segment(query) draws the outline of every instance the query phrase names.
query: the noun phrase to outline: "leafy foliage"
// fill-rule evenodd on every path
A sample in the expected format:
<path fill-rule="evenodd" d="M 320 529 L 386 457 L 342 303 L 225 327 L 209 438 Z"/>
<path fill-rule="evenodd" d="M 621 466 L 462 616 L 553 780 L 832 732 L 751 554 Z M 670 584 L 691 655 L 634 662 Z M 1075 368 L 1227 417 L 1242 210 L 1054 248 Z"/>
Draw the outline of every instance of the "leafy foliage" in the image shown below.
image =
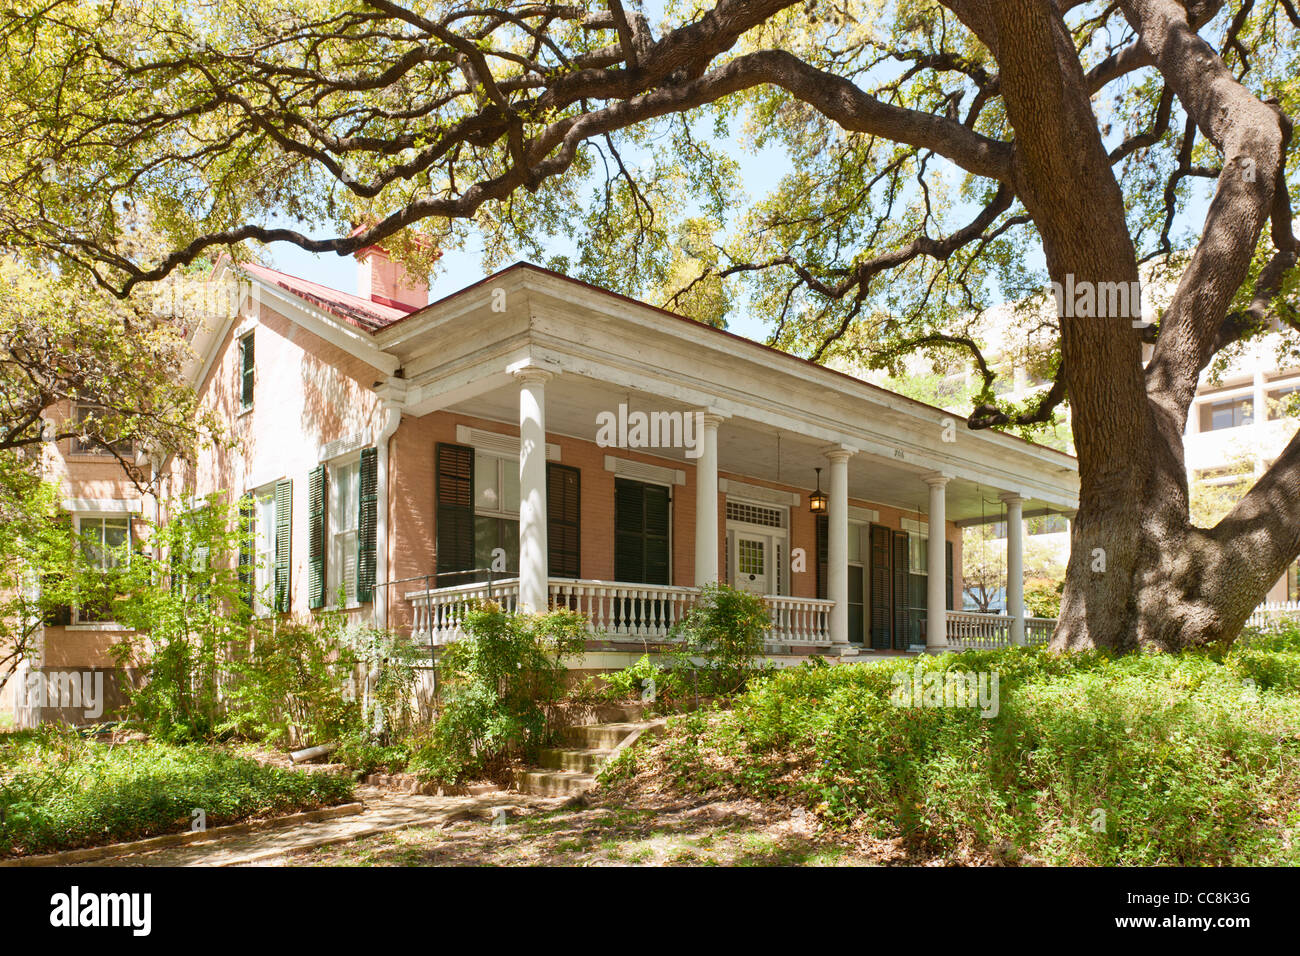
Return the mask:
<path fill-rule="evenodd" d="M 1101 652 L 1059 655 L 1024 647 L 859 665 L 790 669 L 752 684 L 729 709 L 674 718 L 657 764 L 684 787 L 725 787 L 805 805 L 834 827 L 860 827 L 881 837 L 901 836 L 919 852 L 1004 852 L 1062 863 L 1112 865 L 1295 864 L 1300 728 L 1300 630 L 1293 625 L 1276 634 L 1252 637 L 1222 657 L 1202 652 L 1117 657 Z M 999 714 L 986 720 L 973 708 L 896 706 L 890 701 L 895 677 L 920 672 L 970 671 L 999 673 Z"/>
<path fill-rule="evenodd" d="M 154 743 L 104 744 L 84 739 L 71 732 L 48 729 L 0 736 L 0 856 L 35 854 L 190 830 L 195 809 L 204 811 L 207 827 L 220 826 L 263 815 L 296 812 L 343 802 L 352 796 L 353 784 L 348 778 L 322 773 L 305 773 L 265 766 L 222 749 Z"/>
<path fill-rule="evenodd" d="M 585 618 L 571 611 L 559 610 L 540 615 L 511 614 L 490 602 L 469 609 L 462 624 L 467 636 L 447 647 L 440 663 L 442 705 L 427 742 L 413 758 L 410 768 L 425 778 L 453 784 L 473 774 L 500 775 L 513 759 L 531 756 L 553 736 L 550 708 L 563 694 L 566 677 L 563 657 L 581 651 L 585 637 Z"/>

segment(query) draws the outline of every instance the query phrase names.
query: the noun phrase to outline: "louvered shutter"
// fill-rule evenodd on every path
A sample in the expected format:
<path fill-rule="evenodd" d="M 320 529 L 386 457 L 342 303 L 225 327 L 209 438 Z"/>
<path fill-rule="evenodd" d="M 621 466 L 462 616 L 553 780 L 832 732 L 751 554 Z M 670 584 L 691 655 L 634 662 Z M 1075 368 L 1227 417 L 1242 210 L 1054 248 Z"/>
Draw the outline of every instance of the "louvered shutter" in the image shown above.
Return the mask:
<path fill-rule="evenodd" d="M 949 540 L 945 540 L 946 585 L 945 596 L 947 610 L 954 610 L 954 571 L 953 542 Z"/>
<path fill-rule="evenodd" d="M 469 582 L 467 574 L 450 574 L 474 569 L 474 524 L 473 489 L 474 450 L 470 447 L 439 442 L 435 450 L 436 482 L 436 568 L 438 586 L 446 586 Z"/>
<path fill-rule="evenodd" d="M 240 599 L 251 609 L 253 605 L 254 568 L 256 543 L 255 538 L 255 498 L 250 492 L 240 497 L 238 508 L 239 523 L 238 582 Z"/>
<path fill-rule="evenodd" d="M 311 609 L 319 609 L 325 605 L 326 575 L 326 533 L 327 476 L 325 465 L 320 465 L 309 473 L 308 502 L 308 604 Z"/>
<path fill-rule="evenodd" d="M 816 541 L 816 596 L 821 599 L 826 599 L 828 595 L 828 568 L 829 532 L 828 515 L 815 515 Z"/>
<path fill-rule="evenodd" d="M 242 407 L 247 408 L 253 404 L 255 375 L 254 337 L 252 332 L 240 339 L 240 350 L 239 354 L 240 366 L 240 399 Z"/>
<path fill-rule="evenodd" d="M 356 595 L 358 603 L 373 601 L 376 578 L 376 566 L 377 562 L 376 541 L 378 506 L 378 493 L 377 448 L 363 448 L 360 457 Z"/>
<path fill-rule="evenodd" d="M 885 526 L 874 524 L 870 527 L 870 611 L 871 645 L 874 649 L 889 650 L 891 643 L 891 589 L 892 578 L 890 561 L 891 547 L 891 530 Z"/>
<path fill-rule="evenodd" d="M 906 650 L 911 642 L 909 615 L 909 581 L 910 561 L 908 533 L 903 531 L 894 531 L 893 536 L 893 620 L 894 650 Z"/>
<path fill-rule="evenodd" d="M 576 468 L 549 462 L 547 472 L 548 565 L 551 576 L 563 578 L 581 578 L 580 545 L 580 471 Z"/>
<path fill-rule="evenodd" d="M 275 485 L 276 526 L 274 580 L 274 610 L 281 613 L 288 613 L 291 609 L 290 579 L 291 575 L 292 497 L 292 479 L 281 479 Z"/>

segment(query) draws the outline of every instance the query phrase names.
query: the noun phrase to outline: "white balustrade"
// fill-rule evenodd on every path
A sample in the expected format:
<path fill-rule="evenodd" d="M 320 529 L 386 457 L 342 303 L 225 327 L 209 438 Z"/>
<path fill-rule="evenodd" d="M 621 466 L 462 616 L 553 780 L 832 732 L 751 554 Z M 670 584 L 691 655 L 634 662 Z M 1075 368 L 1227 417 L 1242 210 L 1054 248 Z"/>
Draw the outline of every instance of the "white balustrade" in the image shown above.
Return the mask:
<path fill-rule="evenodd" d="M 1010 645 L 1011 635 L 1011 617 L 1007 615 L 956 611 L 948 611 L 946 615 L 946 630 L 948 646 L 955 649 L 988 649 Z"/>

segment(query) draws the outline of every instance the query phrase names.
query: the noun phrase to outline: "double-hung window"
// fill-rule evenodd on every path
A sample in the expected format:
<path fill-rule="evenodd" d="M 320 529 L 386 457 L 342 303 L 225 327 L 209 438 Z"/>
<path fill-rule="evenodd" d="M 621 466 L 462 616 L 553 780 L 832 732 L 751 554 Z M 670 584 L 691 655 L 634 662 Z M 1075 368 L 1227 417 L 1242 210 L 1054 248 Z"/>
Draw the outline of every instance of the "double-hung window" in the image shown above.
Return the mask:
<path fill-rule="evenodd" d="M 494 560 L 504 554 L 504 571 L 517 573 L 519 564 L 519 520 L 520 492 L 518 459 L 476 450 L 474 465 L 474 521 L 475 567 L 479 569 L 501 568 Z"/>
<path fill-rule="evenodd" d="M 129 518 L 125 516 L 80 516 L 77 520 L 77 529 L 82 545 L 82 557 L 90 569 L 98 569 L 106 573 L 119 565 L 126 558 L 126 548 L 130 541 L 130 527 Z M 111 621 L 110 603 L 106 598 L 101 600 L 89 600 L 76 608 L 76 619 L 77 623 L 105 623 Z"/>
<path fill-rule="evenodd" d="M 329 555 L 327 561 L 327 602 L 333 604 L 342 593 L 344 604 L 353 604 L 357 599 L 359 489 L 360 463 L 356 457 L 349 461 L 330 465 L 327 485 L 329 498 L 328 528 L 329 542 Z"/>
<path fill-rule="evenodd" d="M 274 571 L 276 556 L 276 503 L 274 486 L 270 485 L 254 493 L 253 512 L 253 556 L 255 567 L 252 573 L 253 589 L 253 610 L 259 616 L 271 613 L 274 602 Z"/>

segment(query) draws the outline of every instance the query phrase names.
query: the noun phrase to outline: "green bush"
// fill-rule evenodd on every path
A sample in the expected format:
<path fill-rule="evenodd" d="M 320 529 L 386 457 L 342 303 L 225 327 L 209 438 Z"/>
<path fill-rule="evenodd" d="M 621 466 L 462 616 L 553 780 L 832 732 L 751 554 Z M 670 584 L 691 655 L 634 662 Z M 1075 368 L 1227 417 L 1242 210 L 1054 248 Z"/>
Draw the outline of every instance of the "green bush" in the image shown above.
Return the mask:
<path fill-rule="evenodd" d="M 453 784 L 473 775 L 503 776 L 513 760 L 534 758 L 538 749 L 552 739 L 551 709 L 564 693 L 567 672 L 562 658 L 583 648 L 586 622 L 580 614 L 561 609 L 540 615 L 512 614 L 489 602 L 471 607 L 462 623 L 467 636 L 447 647 L 440 662 L 441 701 L 438 716 L 425 742 L 411 760 L 409 768 L 424 779 Z"/>
<path fill-rule="evenodd" d="M 345 639 L 345 625 L 340 615 L 323 615 L 316 618 L 256 620 L 248 652 L 229 663 L 231 679 L 226 690 L 226 716 L 219 729 L 278 747 L 312 746 L 332 742 L 361 721 L 360 708 L 350 687 L 359 657 Z"/>
<path fill-rule="evenodd" d="M 0 736 L 0 856 L 29 855 L 130 840 L 191 829 L 194 810 L 202 810 L 209 828 L 267 815 L 286 814 L 345 802 L 353 795 L 353 781 L 336 775 L 300 772 L 265 766 L 220 748 L 159 743 L 105 744 L 86 740 L 73 733 L 46 729 Z"/>
<path fill-rule="evenodd" d="M 730 694 L 742 688 L 748 679 L 761 671 L 758 661 L 762 654 L 764 637 L 771 625 L 769 613 L 761 597 L 720 583 L 703 585 L 699 598 L 672 630 L 681 643 L 676 655 L 682 669 L 692 665 L 692 659 L 701 658 L 699 693 L 707 695 Z"/>
<path fill-rule="evenodd" d="M 1136 865 L 1294 863 L 1300 787 L 1300 697 L 1286 680 L 1243 685 L 1241 667 L 1263 675 L 1262 654 L 1248 645 L 1218 661 L 1208 654 L 1111 656 L 1101 653 L 1054 655 L 1040 649 L 1017 648 L 831 667 L 799 667 L 754 682 L 730 707 L 674 720 L 659 755 L 660 767 L 682 786 L 706 789 L 722 787 L 805 805 L 834 827 L 858 826 L 880 837 L 901 837 L 917 851 L 956 854 L 1008 846 L 1050 862 Z M 897 706 L 891 698 L 898 681 L 916 674 L 991 671 L 999 675 L 997 715 L 984 719 L 977 708 Z"/>

